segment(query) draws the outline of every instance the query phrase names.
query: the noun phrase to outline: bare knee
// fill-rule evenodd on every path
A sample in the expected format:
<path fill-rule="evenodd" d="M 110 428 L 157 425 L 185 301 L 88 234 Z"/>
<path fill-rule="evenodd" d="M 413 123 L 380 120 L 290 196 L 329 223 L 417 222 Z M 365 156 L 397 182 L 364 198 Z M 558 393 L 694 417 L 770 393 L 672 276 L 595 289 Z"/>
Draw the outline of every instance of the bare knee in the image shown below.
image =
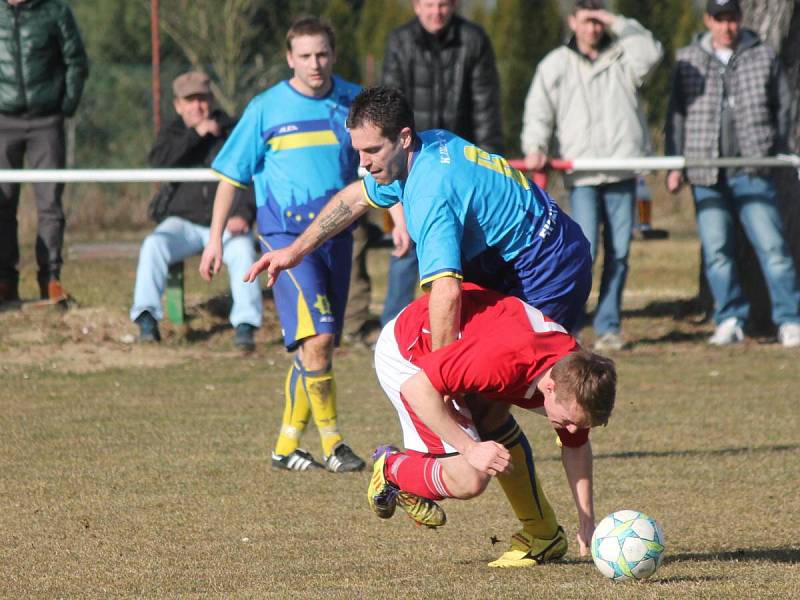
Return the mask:
<path fill-rule="evenodd" d="M 452 497 L 460 499 L 468 499 L 473 498 L 483 493 L 488 485 L 490 478 L 488 475 L 476 471 L 470 473 L 461 472 L 457 478 L 450 477 L 445 472 L 445 482 Z"/>
<path fill-rule="evenodd" d="M 332 358 L 334 336 L 331 334 L 321 334 L 305 338 L 302 342 L 299 353 L 301 362 L 306 370 L 313 371 L 325 369 L 329 366 Z"/>

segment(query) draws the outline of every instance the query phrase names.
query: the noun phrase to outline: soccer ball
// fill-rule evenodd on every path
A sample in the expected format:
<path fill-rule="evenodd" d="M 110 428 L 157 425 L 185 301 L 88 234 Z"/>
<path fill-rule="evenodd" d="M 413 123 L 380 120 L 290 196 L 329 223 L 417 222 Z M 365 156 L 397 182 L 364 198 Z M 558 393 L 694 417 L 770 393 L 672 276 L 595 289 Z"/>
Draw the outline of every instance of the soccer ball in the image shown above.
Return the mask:
<path fill-rule="evenodd" d="M 660 527 L 655 520 L 643 513 L 632 510 L 619 510 L 605 517 L 597 526 L 591 539 L 591 553 L 595 564 L 603 575 L 615 581 L 644 579 L 653 574 L 660 564 L 665 550 L 664 536 Z"/>

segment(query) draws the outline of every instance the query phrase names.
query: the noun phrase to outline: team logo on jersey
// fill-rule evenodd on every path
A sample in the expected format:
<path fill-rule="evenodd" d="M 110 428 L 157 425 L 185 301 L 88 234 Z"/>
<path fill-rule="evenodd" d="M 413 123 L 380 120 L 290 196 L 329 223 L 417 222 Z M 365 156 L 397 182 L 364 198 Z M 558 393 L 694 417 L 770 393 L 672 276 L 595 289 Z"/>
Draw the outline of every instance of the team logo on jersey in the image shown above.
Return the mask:
<path fill-rule="evenodd" d="M 329 301 L 326 296 L 321 294 L 316 294 L 316 301 L 313 306 L 318 310 L 321 315 L 329 315 L 332 313 Z"/>

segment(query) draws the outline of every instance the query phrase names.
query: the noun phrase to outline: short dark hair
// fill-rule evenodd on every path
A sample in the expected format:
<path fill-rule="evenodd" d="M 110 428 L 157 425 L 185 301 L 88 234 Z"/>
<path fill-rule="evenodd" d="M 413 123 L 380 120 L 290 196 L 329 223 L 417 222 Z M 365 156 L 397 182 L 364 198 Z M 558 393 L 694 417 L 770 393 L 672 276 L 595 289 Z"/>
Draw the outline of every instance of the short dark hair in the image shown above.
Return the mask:
<path fill-rule="evenodd" d="M 565 355 L 554 365 L 551 372 L 551 376 L 556 385 L 556 393 L 574 394 L 577 402 L 588 414 L 592 426 L 606 425 L 613 409 L 615 400 L 617 377 L 614 362 L 610 359 L 583 349 Z"/>
<path fill-rule="evenodd" d="M 370 123 L 379 128 L 382 135 L 392 141 L 396 141 L 401 130 L 407 127 L 415 132 L 414 114 L 407 100 L 398 89 L 379 86 L 363 89 L 352 102 L 346 124 L 349 129 L 360 127 L 366 123 Z"/>
<path fill-rule="evenodd" d="M 313 16 L 304 16 L 295 20 L 290 27 L 286 35 L 286 45 L 287 51 L 292 52 L 292 40 L 297 37 L 306 36 L 323 35 L 327 37 L 331 50 L 335 50 L 335 33 L 331 25 L 323 20 Z"/>
<path fill-rule="evenodd" d="M 606 10 L 606 5 L 604 0 L 576 0 L 573 4 L 573 6 L 570 14 L 574 15 L 580 10 Z"/>

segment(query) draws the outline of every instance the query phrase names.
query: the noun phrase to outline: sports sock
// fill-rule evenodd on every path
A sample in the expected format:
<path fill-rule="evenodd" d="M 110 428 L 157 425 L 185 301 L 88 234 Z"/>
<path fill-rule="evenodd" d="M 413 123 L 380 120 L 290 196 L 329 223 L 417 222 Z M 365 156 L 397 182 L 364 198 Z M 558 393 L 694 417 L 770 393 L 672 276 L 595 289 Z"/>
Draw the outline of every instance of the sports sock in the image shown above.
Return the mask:
<path fill-rule="evenodd" d="M 396 485 L 400 489 L 431 500 L 439 500 L 452 496 L 443 481 L 441 464 L 437 459 L 413 453 L 399 452 L 387 457 L 385 464 L 385 476 L 387 480 Z"/>
<path fill-rule="evenodd" d="M 283 456 L 290 454 L 299 447 L 299 439 L 306 427 L 310 417 L 310 410 L 309 399 L 302 381 L 302 374 L 303 370 L 298 358 L 295 358 L 289 369 L 285 382 L 285 404 L 280 432 L 274 453 Z"/>
<path fill-rule="evenodd" d="M 556 534 L 558 525 L 554 512 L 543 491 L 536 473 L 532 449 L 525 435 L 513 417 L 509 416 L 505 424 L 495 431 L 481 436 L 485 440 L 492 440 L 502 444 L 510 451 L 514 468 L 511 472 L 496 476 L 517 517 L 522 524 L 524 531 L 537 538 L 550 539 Z"/>
<path fill-rule="evenodd" d="M 335 446 L 344 439 L 338 430 L 337 423 L 336 388 L 334 376 L 331 367 L 322 370 L 314 371 L 302 370 L 302 379 L 304 388 L 309 400 L 313 417 L 319 432 L 324 455 L 329 457 Z"/>

